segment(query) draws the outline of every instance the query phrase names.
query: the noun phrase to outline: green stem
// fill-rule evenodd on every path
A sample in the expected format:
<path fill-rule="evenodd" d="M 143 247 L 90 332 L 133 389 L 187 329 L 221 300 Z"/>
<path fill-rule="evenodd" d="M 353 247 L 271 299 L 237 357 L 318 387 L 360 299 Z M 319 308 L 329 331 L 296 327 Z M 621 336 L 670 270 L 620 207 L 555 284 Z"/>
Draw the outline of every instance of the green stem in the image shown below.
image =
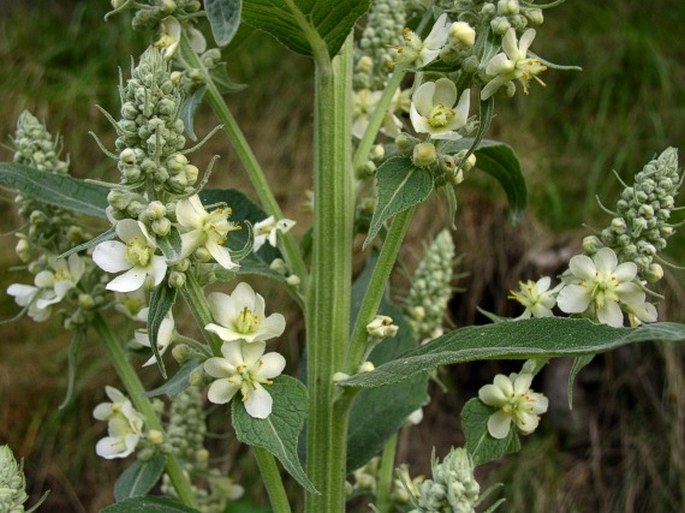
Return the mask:
<path fill-rule="evenodd" d="M 354 201 L 350 132 L 351 122 L 351 103 L 352 45 L 350 36 L 338 56 L 331 62 L 324 41 L 313 47 L 316 69 L 315 110 L 314 122 L 315 130 L 314 215 L 312 265 L 307 301 L 307 347 L 308 355 L 307 378 L 310 406 L 307 459 L 308 474 L 321 495 L 306 495 L 306 509 L 308 513 L 340 513 L 344 511 L 345 493 L 347 422 L 349 406 L 347 402 L 335 403 L 336 391 L 332 379 L 333 374 L 342 369 L 350 322 L 351 265 Z"/>
<path fill-rule="evenodd" d="M 184 57 L 188 60 L 188 65 L 201 71 L 207 87 L 207 98 L 217 117 L 223 125 L 224 130 L 239 159 L 245 168 L 259 198 L 266 212 L 278 219 L 284 218 L 283 213 L 269 186 L 265 175 L 245 137 L 218 89 L 210 73 L 192 48 L 185 32 L 183 32 L 181 44 Z M 279 234 L 285 260 L 293 273 L 299 276 L 303 284 L 307 281 L 307 271 L 298 246 L 291 232 Z"/>
<path fill-rule="evenodd" d="M 291 513 L 291 509 L 288 500 L 278 468 L 274 458 L 267 450 L 259 447 L 252 447 L 256 459 L 269 497 L 272 508 L 274 513 Z"/>
<path fill-rule="evenodd" d="M 144 394 L 145 390 L 137 374 L 127 358 L 121 345 L 101 315 L 97 313 L 94 317 L 93 324 L 102 342 L 105 346 L 116 371 L 137 411 L 142 415 L 148 429 L 153 429 L 163 432 L 163 426 L 149 399 Z M 181 501 L 189 507 L 198 508 L 188 479 L 183 473 L 178 460 L 174 454 L 168 454 L 165 469 Z"/>
<path fill-rule="evenodd" d="M 396 261 L 401 246 L 412 218 L 415 207 L 411 207 L 395 216 L 384 242 L 353 328 L 346 360 L 346 373 L 355 374 L 364 354 L 368 335 L 366 327 L 375 317 L 386 287 L 387 282 Z"/>
<path fill-rule="evenodd" d="M 379 471 L 379 476 L 377 489 L 376 506 L 380 513 L 392 513 L 392 505 L 391 494 L 394 474 L 396 449 L 398 434 L 397 432 L 388 439 L 385 445 L 382 453 Z"/>
<path fill-rule="evenodd" d="M 215 334 L 204 330 L 204 326 L 210 323 L 214 322 L 206 299 L 202 289 L 196 279 L 191 273 L 187 273 L 185 285 L 181 289 L 183 296 L 204 336 L 208 343 L 214 356 L 222 356 L 221 350 L 222 340 Z"/>
<path fill-rule="evenodd" d="M 353 169 L 356 170 L 364 164 L 367 160 L 371 149 L 393 97 L 403 78 L 407 70 L 399 67 L 393 74 L 385 88 L 381 97 L 373 113 L 369 119 L 369 122 L 355 152 L 353 163 Z"/>

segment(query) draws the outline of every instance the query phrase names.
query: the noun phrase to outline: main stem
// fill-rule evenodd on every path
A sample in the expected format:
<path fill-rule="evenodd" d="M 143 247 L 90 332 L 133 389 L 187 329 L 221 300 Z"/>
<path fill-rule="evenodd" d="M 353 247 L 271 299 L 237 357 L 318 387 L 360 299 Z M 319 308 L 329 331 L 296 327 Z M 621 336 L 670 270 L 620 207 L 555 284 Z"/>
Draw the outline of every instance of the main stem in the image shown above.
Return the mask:
<path fill-rule="evenodd" d="M 106 348 L 117 373 L 121 380 L 136 409 L 143 416 L 147 429 L 154 429 L 163 432 L 163 426 L 149 399 L 144 394 L 145 390 L 138 376 L 126 356 L 119 341 L 114 335 L 100 314 L 95 314 L 93 324 L 102 342 Z M 188 479 L 183 473 L 177 458 L 172 454 L 168 454 L 165 469 L 181 501 L 189 507 L 198 508 Z"/>
<path fill-rule="evenodd" d="M 265 449 L 256 446 L 252 448 L 262 476 L 270 501 L 274 513 L 291 513 L 291 509 L 289 504 L 287 495 L 274 457 Z"/>
<path fill-rule="evenodd" d="M 307 434 L 307 473 L 322 495 L 306 495 L 306 513 L 343 513 L 345 500 L 346 444 L 349 403 L 342 401 L 336 402 L 336 390 L 331 377 L 343 367 L 350 322 L 351 265 L 354 201 L 350 135 L 351 119 L 350 99 L 352 67 L 351 38 L 347 39 L 339 56 L 331 61 L 325 44 L 312 45 L 316 67 L 315 111 L 314 122 L 315 129 L 314 216 L 312 262 L 307 300 L 307 347 L 308 355 L 307 378 L 310 406 L 310 413 Z"/>

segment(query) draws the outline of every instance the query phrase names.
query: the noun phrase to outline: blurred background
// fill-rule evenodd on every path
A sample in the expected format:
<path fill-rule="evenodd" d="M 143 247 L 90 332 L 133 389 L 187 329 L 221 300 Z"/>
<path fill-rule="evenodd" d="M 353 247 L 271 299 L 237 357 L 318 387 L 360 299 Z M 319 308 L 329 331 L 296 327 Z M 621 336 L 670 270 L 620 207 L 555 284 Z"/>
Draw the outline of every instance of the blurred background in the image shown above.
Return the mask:
<path fill-rule="evenodd" d="M 532 48 L 552 62 L 582 66 L 583 72 L 548 71 L 543 77 L 548 87 L 533 84 L 529 95 L 498 101 L 498 113 L 488 137 L 509 143 L 521 159 L 528 182 L 530 207 L 517 225 L 503 224 L 507 201 L 497 182 L 478 172 L 470 173 L 457 192 L 459 207 L 455 240 L 461 259 L 458 270 L 468 274 L 454 283 L 458 291 L 449 306 L 455 326 L 483 322 L 476 305 L 503 316 L 520 313 L 505 295 L 518 281 L 555 273 L 579 250 L 582 237 L 610 222 L 594 198 L 613 206 L 621 187 L 612 170 L 628 182 L 654 154 L 685 142 L 685 47 L 680 36 L 685 19 L 684 1 L 574 0 L 548 12 Z M 537 433 L 525 439 L 522 452 L 478 470 L 482 485 L 503 481 L 504 512 L 668 512 L 685 510 L 685 363 L 682 349 L 673 345 L 641 344 L 598 357 L 578 377 L 574 409 L 569 412 L 564 395 L 569 362 L 561 360 L 546 368 L 535 388 L 548 394 L 552 404 Z M 88 132 L 93 131 L 111 148 L 114 132 L 94 105 L 118 113 L 118 68 L 127 78 L 131 55 L 137 56 L 147 44 L 147 35 L 132 32 L 127 16 L 102 21 L 109 2 L 38 1 L 0 3 L 0 141 L 9 146 L 19 112 L 28 108 L 63 138 L 74 176 L 116 180 L 116 166 L 100 152 Z M 24 462 L 33 502 L 45 488 L 53 491 L 40 512 L 93 512 L 112 502 L 112 485 L 127 462 L 99 460 L 93 447 L 106 428 L 90 418 L 93 407 L 104 399 L 103 386 L 118 381 L 95 337 L 84 347 L 77 376 L 77 395 L 65 408 L 57 410 L 64 396 L 69 338 L 55 320 L 39 325 L 25 319 L 0 326 L 0 444 L 8 443 Z M 266 36 L 257 33 L 237 49 L 223 52 L 233 78 L 250 86 L 228 99 L 288 215 L 303 232 L 311 220 L 299 207 L 311 182 L 311 64 L 307 59 L 293 55 Z M 431 446 L 441 458 L 451 446 L 463 443 L 457 415 L 462 405 L 498 372 L 517 371 L 518 364 L 488 362 L 443 369 L 440 375 L 447 391 L 433 385 L 433 399 L 420 426 L 401 434 L 397 463 L 409 462 L 411 474 L 428 473 Z M 248 180 L 221 133 L 192 158 L 202 170 L 214 154 L 221 155 L 211 185 L 251 191 Z M 0 290 L 29 279 L 27 273 L 10 269 L 18 265 L 12 232 L 20 223 L 8 192 L 0 204 Z M 266 504 L 251 456 L 228 436 L 211 442 L 231 457 L 218 462 L 246 487 L 246 500 L 255 504 Z M 402 258 L 411 270 L 421 257 L 422 244 L 446 224 L 446 206 L 434 200 L 420 209 Z M 662 319 L 685 322 L 685 273 L 669 269 L 659 288 L 669 299 L 659 308 Z M 288 335 L 279 344 L 295 360 L 301 352 L 302 323 L 285 294 L 259 285 L 273 309 L 290 310 Z M 684 265 L 685 235 L 671 237 L 666 259 Z M 196 133 L 204 134 L 217 123 L 205 107 L 197 116 Z M 19 311 L 11 298 L 0 293 L 0 318 L 8 319 Z M 157 370 L 148 368 L 142 376 L 149 385 L 157 383 Z M 225 420 L 215 418 L 213 428 L 225 434 Z M 2 146 L 0 160 L 11 160 L 13 151 Z M 407 283 L 400 279 L 396 285 L 400 296 Z"/>

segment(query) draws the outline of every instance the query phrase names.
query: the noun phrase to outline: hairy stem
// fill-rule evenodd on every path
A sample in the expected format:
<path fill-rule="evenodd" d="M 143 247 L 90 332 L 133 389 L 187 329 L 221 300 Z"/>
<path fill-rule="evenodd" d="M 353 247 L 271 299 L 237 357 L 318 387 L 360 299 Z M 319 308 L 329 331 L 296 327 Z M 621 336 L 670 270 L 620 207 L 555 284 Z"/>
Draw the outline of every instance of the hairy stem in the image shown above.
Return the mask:
<path fill-rule="evenodd" d="M 396 433 L 389 438 L 384 447 L 381 458 L 377 491 L 377 496 L 376 507 L 380 513 L 392 513 L 392 504 L 391 495 L 395 464 L 394 466 L 398 434 Z"/>
<path fill-rule="evenodd" d="M 272 508 L 275 513 L 291 513 L 291 509 L 288 500 L 278 468 L 274 458 L 266 449 L 258 447 L 252 447 L 257 462 L 269 497 Z"/>

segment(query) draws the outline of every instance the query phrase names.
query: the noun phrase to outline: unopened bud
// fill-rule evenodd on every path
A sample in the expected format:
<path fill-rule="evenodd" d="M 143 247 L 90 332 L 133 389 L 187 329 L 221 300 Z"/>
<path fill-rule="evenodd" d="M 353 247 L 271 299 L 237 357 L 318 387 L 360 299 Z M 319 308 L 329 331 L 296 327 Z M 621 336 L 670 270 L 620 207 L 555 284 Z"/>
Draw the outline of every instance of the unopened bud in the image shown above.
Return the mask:
<path fill-rule="evenodd" d="M 177 363 L 183 364 L 189 360 L 192 356 L 192 352 L 189 346 L 185 344 L 176 344 L 172 349 L 172 356 Z"/>
<path fill-rule="evenodd" d="M 184 273 L 177 271 L 171 271 L 169 274 L 169 285 L 173 288 L 181 288 L 185 285 L 186 281 L 186 277 Z"/>
<path fill-rule="evenodd" d="M 415 145 L 420 141 L 418 139 L 406 133 L 402 133 L 396 137 L 395 142 L 398 149 L 402 154 L 407 155 L 411 154 Z"/>
<path fill-rule="evenodd" d="M 428 167 L 436 161 L 437 157 L 437 152 L 435 146 L 431 143 L 425 142 L 414 145 L 412 161 L 418 167 Z"/>
<path fill-rule="evenodd" d="M 205 382 L 205 375 L 202 366 L 199 366 L 190 372 L 189 379 L 189 384 L 193 386 L 202 386 Z"/>
<path fill-rule="evenodd" d="M 156 220 L 151 223 L 151 228 L 154 233 L 159 236 L 164 237 L 168 235 L 170 231 L 171 227 L 171 223 L 168 218 L 163 217 Z"/>
<path fill-rule="evenodd" d="M 510 16 L 515 15 L 519 13 L 519 4 L 518 0 L 499 0 L 497 7 L 497 11 L 499 15 L 506 16 Z"/>
<path fill-rule="evenodd" d="M 373 363 L 369 361 L 364 361 L 359 367 L 358 372 L 361 373 L 366 373 L 371 372 L 375 370 L 375 367 Z"/>
<path fill-rule="evenodd" d="M 332 377 L 332 381 L 335 383 L 346 380 L 350 377 L 349 374 L 347 374 L 343 372 L 335 372 Z"/>
<path fill-rule="evenodd" d="M 149 442 L 153 445 L 159 445 L 163 443 L 164 439 L 164 435 L 161 431 L 154 429 L 150 429 L 147 434 L 147 438 Z"/>
<path fill-rule="evenodd" d="M 376 338 L 384 338 L 393 337 L 397 334 L 399 327 L 393 323 L 393 319 L 391 317 L 383 315 L 377 315 L 366 327 L 368 334 Z"/>
<path fill-rule="evenodd" d="M 83 293 L 78 295 L 78 303 L 79 307 L 87 310 L 92 308 L 95 306 L 95 302 L 93 298 L 90 294 L 85 294 Z"/>
<path fill-rule="evenodd" d="M 592 256 L 600 249 L 605 246 L 597 236 L 591 235 L 592 236 L 587 236 L 583 239 L 582 244 L 583 250 L 586 255 Z"/>
<path fill-rule="evenodd" d="M 288 276 L 286 279 L 286 283 L 291 286 L 295 287 L 299 285 L 301 282 L 299 276 L 293 274 L 293 275 Z"/>
<path fill-rule="evenodd" d="M 662 266 L 657 263 L 653 263 L 649 265 L 649 266 L 646 272 L 643 273 L 646 280 L 650 283 L 654 283 L 662 279 L 664 275 L 664 271 Z"/>
<path fill-rule="evenodd" d="M 460 46 L 471 48 L 475 42 L 476 32 L 467 22 L 454 22 L 450 27 L 448 34 L 448 36 L 451 42 Z"/>

